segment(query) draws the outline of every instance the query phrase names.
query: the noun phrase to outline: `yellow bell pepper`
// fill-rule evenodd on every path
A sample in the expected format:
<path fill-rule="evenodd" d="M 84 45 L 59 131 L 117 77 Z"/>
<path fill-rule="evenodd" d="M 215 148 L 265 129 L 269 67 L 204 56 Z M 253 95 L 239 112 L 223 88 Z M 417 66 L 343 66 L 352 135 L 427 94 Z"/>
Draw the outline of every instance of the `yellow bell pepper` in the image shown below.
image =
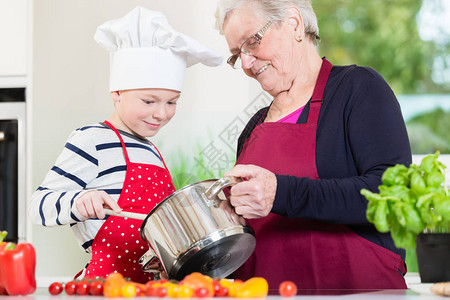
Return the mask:
<path fill-rule="evenodd" d="M 268 285 L 267 280 L 261 277 L 254 277 L 249 279 L 243 283 L 239 286 L 236 292 L 236 297 L 241 298 L 262 298 L 267 296 L 268 292 Z"/>

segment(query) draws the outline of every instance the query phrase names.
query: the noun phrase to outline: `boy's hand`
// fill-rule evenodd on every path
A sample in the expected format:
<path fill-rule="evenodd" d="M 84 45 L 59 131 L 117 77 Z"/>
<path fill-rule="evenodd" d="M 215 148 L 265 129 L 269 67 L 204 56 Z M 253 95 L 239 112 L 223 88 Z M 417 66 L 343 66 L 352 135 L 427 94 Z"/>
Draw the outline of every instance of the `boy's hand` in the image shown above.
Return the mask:
<path fill-rule="evenodd" d="M 109 194 L 104 191 L 93 190 L 85 193 L 79 198 L 77 200 L 75 204 L 78 211 L 81 215 L 87 219 L 92 218 L 104 219 L 105 215 L 104 208 L 109 208 L 116 212 L 116 213 L 120 213 L 122 210 L 117 203 Z"/>

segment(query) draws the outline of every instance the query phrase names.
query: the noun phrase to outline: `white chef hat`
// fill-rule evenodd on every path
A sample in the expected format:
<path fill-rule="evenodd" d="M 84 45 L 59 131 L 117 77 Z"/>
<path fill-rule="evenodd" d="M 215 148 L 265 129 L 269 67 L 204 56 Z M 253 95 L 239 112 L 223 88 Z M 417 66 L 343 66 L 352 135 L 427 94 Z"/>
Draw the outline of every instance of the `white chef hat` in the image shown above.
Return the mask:
<path fill-rule="evenodd" d="M 219 66 L 222 62 L 222 57 L 218 54 L 190 37 L 174 30 L 169 24 L 166 18 L 161 12 L 148 10 L 142 7 L 137 7 L 122 18 L 109 21 L 98 27 L 94 39 L 104 48 L 111 52 L 110 79 L 110 91 L 147 88 L 161 88 L 182 91 L 185 68 L 200 62 L 208 66 Z"/>

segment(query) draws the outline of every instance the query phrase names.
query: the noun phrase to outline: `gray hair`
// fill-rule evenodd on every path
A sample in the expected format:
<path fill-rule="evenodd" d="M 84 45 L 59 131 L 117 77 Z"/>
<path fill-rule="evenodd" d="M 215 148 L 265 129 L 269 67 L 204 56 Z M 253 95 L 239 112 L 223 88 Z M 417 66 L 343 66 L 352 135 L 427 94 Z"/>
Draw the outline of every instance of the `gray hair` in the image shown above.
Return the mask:
<path fill-rule="evenodd" d="M 300 11 L 302 15 L 305 29 L 305 33 L 316 45 L 319 39 L 319 31 L 317 18 L 311 5 L 311 0 L 220 0 L 217 7 L 216 14 L 216 28 L 223 34 L 223 30 L 224 22 L 232 11 L 244 5 L 252 5 L 255 9 L 254 11 L 257 18 L 261 19 L 262 22 L 266 22 L 270 20 L 279 21 L 283 21 L 286 17 L 286 9 L 292 6 L 296 6 Z"/>

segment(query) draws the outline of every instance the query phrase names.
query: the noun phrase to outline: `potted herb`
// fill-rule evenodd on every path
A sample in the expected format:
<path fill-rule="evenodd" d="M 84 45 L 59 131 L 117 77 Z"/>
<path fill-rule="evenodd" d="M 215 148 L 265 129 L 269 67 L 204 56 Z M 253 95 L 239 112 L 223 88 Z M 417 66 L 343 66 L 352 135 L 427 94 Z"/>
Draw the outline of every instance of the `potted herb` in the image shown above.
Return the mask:
<path fill-rule="evenodd" d="M 408 167 L 399 164 L 385 170 L 382 176 L 382 183 L 379 187 L 379 193 L 375 193 L 365 189 L 361 189 L 361 194 L 365 196 L 368 201 L 368 205 L 366 213 L 368 221 L 372 223 L 379 232 L 390 232 L 396 246 L 407 249 L 416 248 L 420 278 L 422 282 L 450 281 L 450 236 L 449 232 L 450 218 L 450 196 L 445 181 L 444 165 L 438 160 L 439 152 L 425 156 L 420 165 L 412 164 Z"/>

